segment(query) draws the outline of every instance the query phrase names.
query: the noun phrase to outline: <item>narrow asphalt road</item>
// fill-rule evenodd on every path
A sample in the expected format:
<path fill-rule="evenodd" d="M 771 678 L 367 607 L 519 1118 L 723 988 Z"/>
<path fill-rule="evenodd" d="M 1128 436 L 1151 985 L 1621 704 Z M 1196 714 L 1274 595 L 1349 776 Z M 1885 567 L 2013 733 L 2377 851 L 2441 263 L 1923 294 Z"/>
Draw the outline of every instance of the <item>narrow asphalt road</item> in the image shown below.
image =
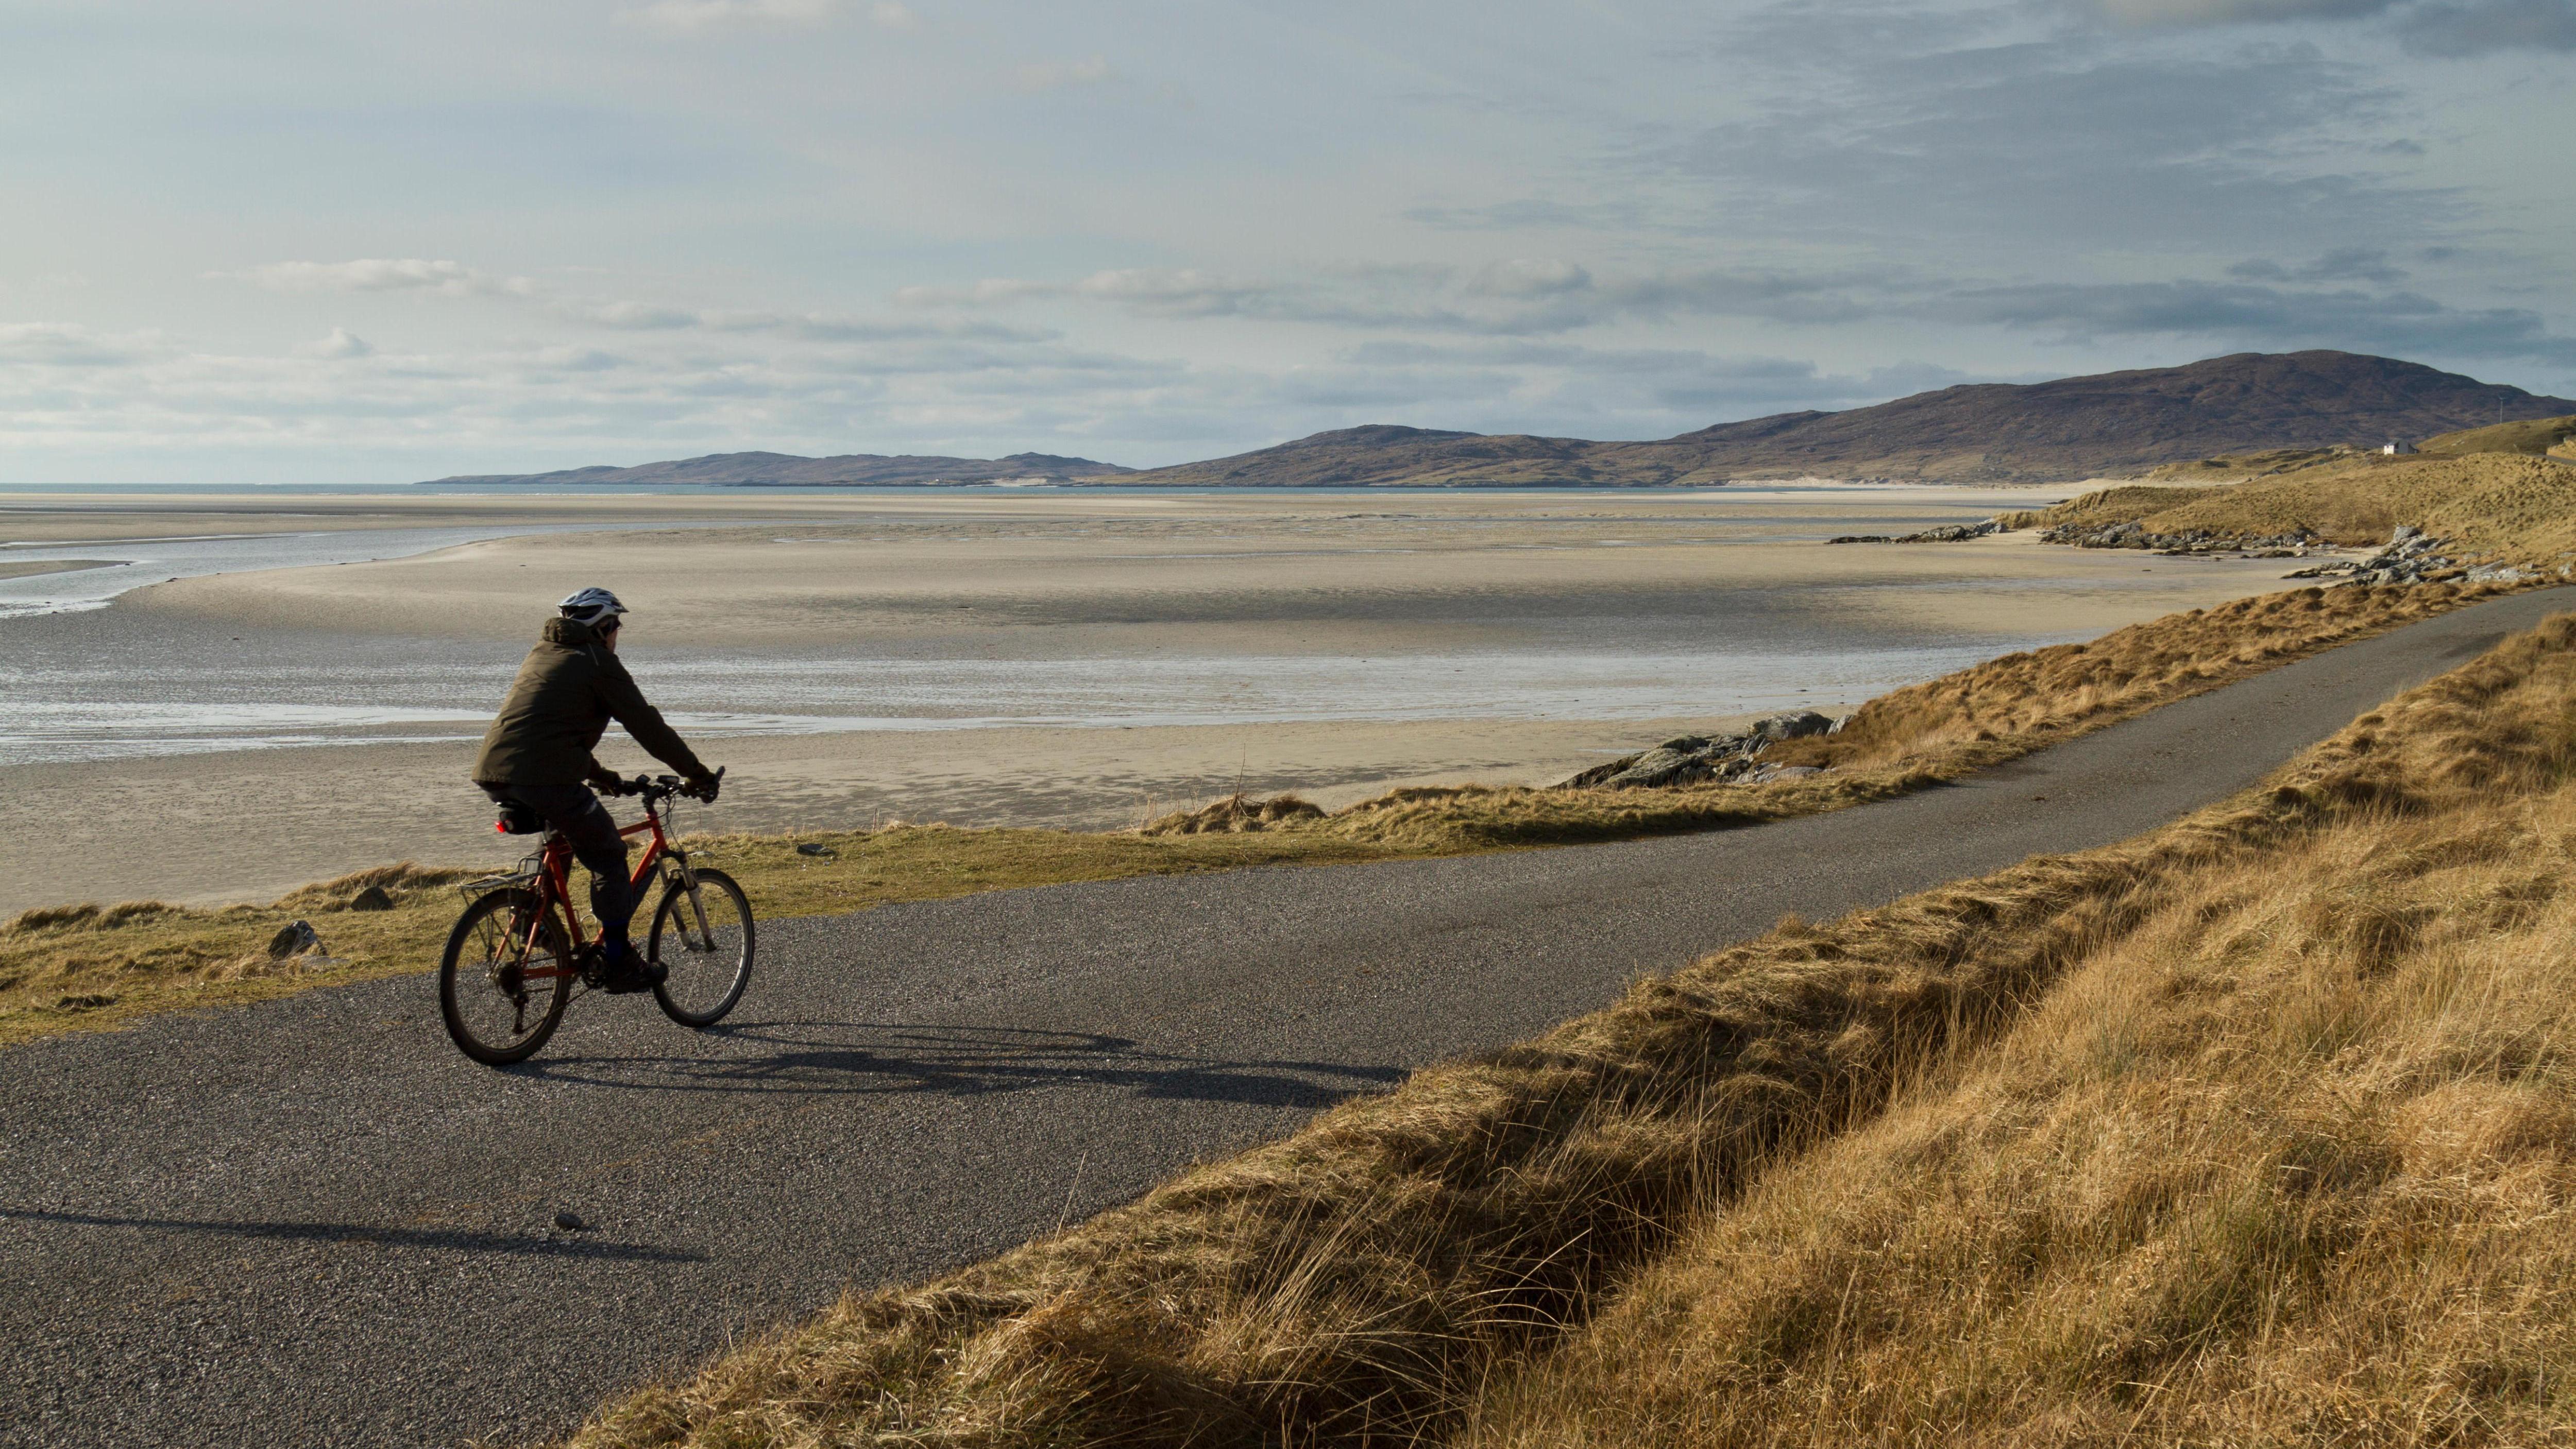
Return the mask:
<path fill-rule="evenodd" d="M 1953 786 L 1861 809 L 1747 830 L 1610 845 L 1354 867 L 1287 868 L 1027 890 L 771 925 L 751 994 L 723 1030 L 685 1034 L 636 997 L 585 999 L 538 1061 L 508 1073 L 473 1066 L 443 1039 L 427 977 L 383 981 L 0 1051 L 0 1445 L 421 1445 L 558 1432 L 623 1386 L 697 1362 L 739 1332 L 821 1307 L 843 1288 L 932 1275 L 1133 1196 L 1180 1165 L 1285 1132 L 1318 1108 L 1434 1060 L 1514 1039 L 1607 1002 L 1632 978 L 1759 932 L 1786 911 L 1819 919 L 2023 858 L 2110 843 L 2236 790 L 2368 708 L 2576 600 L 2559 590 L 2513 596 L 2291 665 Z M 550 1227 L 558 1210 L 588 1220 L 583 1232 Z"/>

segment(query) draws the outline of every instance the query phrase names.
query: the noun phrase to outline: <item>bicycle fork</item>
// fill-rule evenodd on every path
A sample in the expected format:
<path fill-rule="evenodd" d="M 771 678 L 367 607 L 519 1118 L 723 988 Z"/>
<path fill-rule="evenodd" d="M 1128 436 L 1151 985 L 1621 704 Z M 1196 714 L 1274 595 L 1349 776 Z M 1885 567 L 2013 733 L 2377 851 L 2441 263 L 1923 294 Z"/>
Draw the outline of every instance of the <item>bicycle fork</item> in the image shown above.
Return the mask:
<path fill-rule="evenodd" d="M 696 922 L 697 934 L 691 938 L 684 927 L 682 935 L 688 949 L 706 951 L 714 949 L 712 928 L 704 908 L 700 885 L 695 872 L 684 855 L 675 850 L 671 853 L 677 875 Z"/>

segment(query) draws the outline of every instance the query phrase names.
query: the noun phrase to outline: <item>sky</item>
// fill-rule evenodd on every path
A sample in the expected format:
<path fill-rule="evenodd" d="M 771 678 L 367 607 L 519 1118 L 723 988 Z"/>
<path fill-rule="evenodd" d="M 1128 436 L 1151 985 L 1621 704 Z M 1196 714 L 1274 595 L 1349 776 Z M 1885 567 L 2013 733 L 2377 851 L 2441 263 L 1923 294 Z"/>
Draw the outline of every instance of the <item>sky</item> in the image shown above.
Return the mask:
<path fill-rule="evenodd" d="M 1362 423 L 1641 439 L 1784 410 L 1849 408 L 1962 381 L 2015 381 L 2303 347 L 2383 353 L 2567 397 L 2576 387 L 2576 0 L 2017 0 L 2013 3 L 1312 0 L 1296 6 L 1137 0 L 436 0 L 0 0 L 0 482 L 375 483 L 741 451 L 1076 455 L 1136 466 L 1185 462 Z"/>

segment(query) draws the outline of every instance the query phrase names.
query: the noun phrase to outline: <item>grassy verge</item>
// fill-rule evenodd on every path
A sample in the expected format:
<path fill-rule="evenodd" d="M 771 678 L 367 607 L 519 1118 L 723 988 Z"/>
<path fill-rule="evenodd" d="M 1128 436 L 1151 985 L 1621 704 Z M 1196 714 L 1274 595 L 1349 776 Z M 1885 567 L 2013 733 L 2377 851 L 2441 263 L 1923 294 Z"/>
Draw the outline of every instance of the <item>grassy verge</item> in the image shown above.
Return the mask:
<path fill-rule="evenodd" d="M 1224 1444 L 1410 1441 L 1460 1430 L 1497 1444 L 1694 1437 L 1716 1421 L 1703 1399 L 1742 1391 L 1751 1431 L 1801 1439 L 1826 1387 L 1781 1376 L 1811 1354 L 1865 1391 L 1907 1378 L 1909 1353 L 1985 1396 L 1943 1338 L 1974 1315 L 1943 1292 L 1944 1273 L 1992 1288 L 1982 1343 L 2016 1352 L 2068 1402 L 2191 1359 L 2218 1327 L 2248 1343 L 2271 1324 L 2272 1281 L 2320 1282 L 2329 1250 L 2366 1263 L 2374 1244 L 2349 1218 L 2304 1205 L 2387 1178 L 2387 1152 L 2346 1148 L 2314 1124 L 2382 1120 L 2350 1105 L 2348 1084 L 2431 1080 L 2347 1057 L 2370 1017 L 2357 996 L 2415 950 L 2445 952 L 2434 975 L 2392 992 L 2436 1015 L 2469 1004 L 2477 1018 L 2417 1055 L 2436 1077 L 2517 1079 L 2561 1038 L 2513 1033 L 2514 1013 L 2571 972 L 2555 964 L 2510 997 L 2456 996 L 2480 957 L 2479 934 L 2547 907 L 2576 811 L 2551 808 L 2575 767 L 2576 620 L 2558 619 L 2360 721 L 2247 796 L 2111 849 L 2033 861 L 1818 927 L 1797 922 L 1634 989 L 1618 1005 L 1491 1056 L 1418 1073 L 1392 1094 L 1344 1103 L 1287 1140 L 1190 1172 L 1132 1205 L 923 1287 L 852 1296 L 812 1322 L 732 1350 L 690 1383 L 648 1389 L 611 1408 L 572 1441 L 583 1449 L 867 1443 Z M 2157 1050 L 2226 1064 L 2253 1050 L 2350 1071 L 2333 1089 L 2284 1095 L 2279 1151 L 2237 1159 L 2235 1104 L 2142 1092 L 2133 1118 L 2033 1136 L 2022 1171 L 2043 1175 L 2091 1159 L 2126 1164 L 2130 1180 L 2066 1171 L 2054 1219 L 2014 1215 L 2010 1173 L 1988 1173 L 1972 1114 L 1852 1185 L 1880 1199 L 1784 1199 L 1732 1258 L 1707 1258 L 1774 1167 L 1826 1158 L 1891 1102 L 1951 1081 L 2013 1082 L 1994 1045 L 2034 1031 L 2025 1008 L 2075 974 L 2122 1010 L 2054 1004 L 2040 1016 L 2068 1046 L 2066 1084 L 2118 1083 Z M 2048 1233 L 2140 1251 L 2099 1263 L 2098 1340 L 2043 1331 L 2073 1319 L 2014 1316 Z M 1940 1215 L 1944 1200 L 1909 1188 L 1911 1175 L 1992 1187 L 1992 1211 L 1903 1264 L 1881 1264 L 1882 1229 Z M 1863 1364 L 1832 1357 L 1855 1298 L 1879 1315 L 1883 1275 L 1898 1266 L 1924 1319 L 1868 1318 L 1884 1356 Z M 2513 1097 L 2473 1139 L 2556 1143 L 2576 1112 L 2522 1114 Z M 2138 984 L 2121 965 L 2166 938 L 2203 950 L 2195 972 Z M 1696 1294 L 1774 1295 L 1674 1349 Z M 2237 1002 L 2236 964 L 2259 959 L 2319 984 Z M 2563 1237 L 2561 1210 L 2528 1196 L 2494 1206 L 2492 1220 Z M 2525 1393 L 2549 1361 L 2508 1357 L 2475 1383 Z M 1993 1129 L 2000 1136 L 2052 1121 L 2045 1091 Z M 1659 1300 L 1626 1286 L 1640 1272 L 1697 1275 Z M 1939 1443 L 1938 1434 L 1893 1435 L 1855 1413 L 1854 1436 Z M 1813 1218 L 1841 1234 L 1805 1272 Z M 2157 1112 L 2197 1126 L 2149 1143 Z M 2311 896 L 2267 895 L 2294 868 Z M 2439 927 L 2425 904 L 2448 900 L 2463 922 Z M 2442 1258 L 2450 1249 L 2401 1235 L 2390 1244 Z M 2166 1043 L 2148 1012 L 2191 1026 Z"/>
<path fill-rule="evenodd" d="M 2290 591 L 2134 625 L 2092 642 L 2012 655 L 1870 701 L 1838 735 L 1776 744 L 1765 760 L 1827 767 L 1828 773 L 1763 786 L 1705 785 L 1643 790 L 1500 789 L 1472 786 L 1403 789 L 1329 815 L 1262 802 L 1221 802 L 1191 827 L 1144 834 L 924 827 L 695 841 L 707 860 L 736 874 L 766 918 L 836 912 L 1013 887 L 1287 863 L 1330 864 L 1624 838 L 1751 824 L 1858 804 L 1961 775 L 2267 668 L 2471 602 L 2493 590 L 2437 585 Z M 323 985 L 430 969 L 460 904 L 451 886 L 477 873 L 398 865 L 304 888 L 269 905 L 203 910 L 146 902 L 31 910 L 0 926 L 0 1046 L 69 1030 L 109 1028 L 160 1011 L 257 1001 Z M 329 955 L 271 957 L 270 939 L 297 918 L 315 926 Z M 350 904 L 370 886 L 385 892 L 390 910 L 354 911 Z"/>
<path fill-rule="evenodd" d="M 2153 893 L 2135 925 L 2070 950 L 2055 988 L 1991 1047 L 1923 1072 L 1885 1117 L 1772 1174 L 1720 1214 L 1707 1210 L 1562 1348 L 1487 1383 L 1453 1442 L 1479 1446 L 1612 1442 L 1643 1445 L 2542 1444 L 2576 1439 L 2576 950 L 2576 745 L 2570 621 L 2562 619 L 2355 727 L 2293 783 L 2306 824 L 2262 850 L 2214 857 Z"/>
<path fill-rule="evenodd" d="M 269 905 L 190 910 L 151 902 L 31 910 L 0 926 L 0 1046 L 65 1031 L 111 1027 L 155 1012 L 264 1000 L 318 986 L 430 970 L 463 903 L 452 886 L 487 873 L 401 865 L 366 871 L 301 889 Z M 1179 840 L 1041 830 L 962 830 L 933 825 L 860 832 L 693 838 L 700 859 L 736 874 L 765 918 L 832 913 L 1016 887 L 1272 864 L 1377 859 L 1388 853 L 1339 840 L 1267 835 L 1218 835 Z M 329 954 L 272 958 L 267 946 L 279 930 L 298 918 L 314 926 Z M 388 893 L 390 910 L 352 910 L 350 903 L 371 886 Z"/>

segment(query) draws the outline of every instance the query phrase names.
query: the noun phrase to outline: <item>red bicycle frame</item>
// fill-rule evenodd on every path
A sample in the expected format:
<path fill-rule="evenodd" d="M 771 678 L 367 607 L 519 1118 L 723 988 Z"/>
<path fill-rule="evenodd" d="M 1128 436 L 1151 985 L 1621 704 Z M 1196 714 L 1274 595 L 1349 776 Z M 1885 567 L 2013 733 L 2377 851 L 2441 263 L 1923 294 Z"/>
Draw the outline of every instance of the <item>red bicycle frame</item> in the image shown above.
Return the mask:
<path fill-rule="evenodd" d="M 530 918 L 523 950 L 532 954 L 540 947 L 538 938 L 549 908 L 559 911 L 565 923 L 568 943 L 576 960 L 565 960 L 552 967 L 528 969 L 523 974 L 526 979 L 537 980 L 579 974 L 578 955 L 589 945 L 582 933 L 579 911 L 573 906 L 569 874 L 574 858 L 572 848 L 560 832 L 549 830 L 539 865 L 539 908 Z M 620 837 L 649 832 L 652 837 L 628 884 L 640 908 L 645 885 L 666 856 L 680 856 L 665 834 L 655 799 L 647 795 L 644 820 L 619 830 Z"/>

